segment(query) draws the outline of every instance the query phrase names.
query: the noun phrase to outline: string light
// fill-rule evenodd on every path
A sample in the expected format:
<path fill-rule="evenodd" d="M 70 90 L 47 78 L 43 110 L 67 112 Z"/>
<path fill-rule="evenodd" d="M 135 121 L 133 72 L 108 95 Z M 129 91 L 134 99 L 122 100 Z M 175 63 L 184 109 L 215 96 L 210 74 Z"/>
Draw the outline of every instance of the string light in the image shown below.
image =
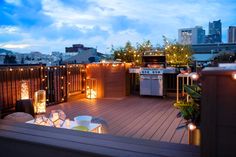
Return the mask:
<path fill-rule="evenodd" d="M 23 71 L 23 68 L 21 68 L 20 71 Z"/>
<path fill-rule="evenodd" d="M 35 69 L 32 68 L 29 70 L 33 71 Z"/>
<path fill-rule="evenodd" d="M 8 70 L 13 71 L 13 69 L 11 68 Z"/>

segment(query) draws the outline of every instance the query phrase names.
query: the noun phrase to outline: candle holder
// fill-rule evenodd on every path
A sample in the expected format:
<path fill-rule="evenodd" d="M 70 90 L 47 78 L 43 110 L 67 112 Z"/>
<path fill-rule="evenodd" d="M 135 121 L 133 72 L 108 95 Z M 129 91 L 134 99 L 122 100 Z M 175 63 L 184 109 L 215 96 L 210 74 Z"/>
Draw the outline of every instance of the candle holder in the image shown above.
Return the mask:
<path fill-rule="evenodd" d="M 35 96 L 34 99 L 35 97 L 34 109 L 36 114 L 41 114 L 46 112 L 46 91 L 44 90 L 40 90 L 35 92 Z"/>
<path fill-rule="evenodd" d="M 66 119 L 66 114 L 61 110 L 52 110 L 49 116 L 50 121 L 51 121 L 53 126 L 58 128 L 62 127 Z"/>
<path fill-rule="evenodd" d="M 20 82 L 20 99 L 23 100 L 29 99 L 29 81 L 27 80 L 23 80 L 21 81 Z"/>
<path fill-rule="evenodd" d="M 34 121 L 34 124 L 38 125 L 47 126 L 52 126 L 53 125 L 51 121 L 49 121 L 51 120 L 47 118 L 43 115 L 41 116 L 37 116 Z"/>
<path fill-rule="evenodd" d="M 98 98 L 97 97 L 97 79 L 93 78 L 90 78 L 86 80 L 86 97 L 90 99 Z"/>

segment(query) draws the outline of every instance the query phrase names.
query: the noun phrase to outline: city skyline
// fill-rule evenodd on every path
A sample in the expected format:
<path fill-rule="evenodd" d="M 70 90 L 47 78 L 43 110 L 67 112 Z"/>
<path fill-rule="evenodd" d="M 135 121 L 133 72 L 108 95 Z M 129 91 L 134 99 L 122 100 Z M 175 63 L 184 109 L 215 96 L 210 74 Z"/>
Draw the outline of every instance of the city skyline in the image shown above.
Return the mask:
<path fill-rule="evenodd" d="M 128 1 L 120 0 L 101 0 L 97 1 L 93 0 L 38 0 L 33 1 L 27 0 L 0 0 L 0 48 L 4 48 L 18 52 L 22 52 L 39 51 L 43 53 L 50 53 L 53 51 L 65 52 L 65 47 L 75 44 L 80 43 L 86 46 L 97 48 L 99 52 L 108 53 L 112 44 L 116 47 L 123 46 L 127 41 L 131 41 L 134 45 L 145 40 L 150 40 L 154 44 L 162 44 L 162 34 L 172 39 L 178 39 L 178 29 L 183 28 L 187 28 L 196 26 L 202 26 L 208 33 L 208 25 L 210 21 L 215 21 L 220 19 L 222 22 L 222 35 L 223 42 L 227 42 L 227 30 L 229 26 L 236 26 L 236 17 L 234 16 L 236 12 L 236 6 L 233 5 L 235 0 L 229 0 L 222 2 L 219 0 L 202 0 L 198 1 L 192 0 L 181 0 L 176 1 L 172 0 L 165 2 L 157 0 L 138 1 L 132 0 Z"/>

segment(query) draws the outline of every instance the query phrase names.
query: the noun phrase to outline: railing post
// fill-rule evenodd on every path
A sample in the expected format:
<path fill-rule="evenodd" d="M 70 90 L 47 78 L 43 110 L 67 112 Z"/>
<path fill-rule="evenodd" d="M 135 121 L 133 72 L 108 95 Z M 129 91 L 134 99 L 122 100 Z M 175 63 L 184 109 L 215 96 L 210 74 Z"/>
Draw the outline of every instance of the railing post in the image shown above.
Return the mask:
<path fill-rule="evenodd" d="M 65 78 L 66 90 L 65 97 L 65 101 L 68 101 L 69 93 L 69 85 L 70 85 L 68 81 L 68 64 L 66 64 L 65 67 Z"/>

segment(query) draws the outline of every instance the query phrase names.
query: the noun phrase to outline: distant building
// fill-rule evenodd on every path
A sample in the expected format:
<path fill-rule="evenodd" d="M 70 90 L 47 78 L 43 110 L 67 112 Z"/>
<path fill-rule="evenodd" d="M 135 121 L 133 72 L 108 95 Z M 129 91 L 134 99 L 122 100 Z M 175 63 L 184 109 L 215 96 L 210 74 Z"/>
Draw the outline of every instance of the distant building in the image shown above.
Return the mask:
<path fill-rule="evenodd" d="M 97 51 L 97 49 L 90 47 L 86 47 L 82 44 L 73 44 L 72 47 L 66 47 L 65 50 L 66 53 L 79 53 L 88 52 L 92 52 L 96 53 Z"/>
<path fill-rule="evenodd" d="M 66 54 L 73 54 L 71 56 L 71 57 L 64 59 L 63 58 L 63 62 L 70 63 L 88 63 L 96 61 L 98 61 L 100 60 L 98 54 L 97 49 L 90 47 L 85 47 L 84 45 L 80 44 L 75 44 L 73 45 L 71 46 L 73 47 L 67 47 L 65 48 Z M 67 55 L 65 56 L 69 57 Z"/>
<path fill-rule="evenodd" d="M 209 34 L 205 36 L 205 43 L 221 43 L 222 41 L 222 25 L 221 20 L 219 20 L 217 21 L 209 22 Z"/>
<path fill-rule="evenodd" d="M 197 44 L 204 43 L 205 34 L 205 30 L 201 27 L 199 26 L 197 26 L 193 28 L 187 28 L 179 29 L 178 32 L 178 40 L 180 44 L 189 45 L 193 44 Z"/>
<path fill-rule="evenodd" d="M 229 26 L 228 33 L 228 43 L 236 43 L 236 26 Z"/>
<path fill-rule="evenodd" d="M 236 43 L 211 43 L 207 44 L 199 44 L 191 45 L 191 47 L 194 53 L 197 54 L 205 54 L 209 53 L 212 54 L 216 54 L 220 52 L 229 52 L 236 53 Z"/>

